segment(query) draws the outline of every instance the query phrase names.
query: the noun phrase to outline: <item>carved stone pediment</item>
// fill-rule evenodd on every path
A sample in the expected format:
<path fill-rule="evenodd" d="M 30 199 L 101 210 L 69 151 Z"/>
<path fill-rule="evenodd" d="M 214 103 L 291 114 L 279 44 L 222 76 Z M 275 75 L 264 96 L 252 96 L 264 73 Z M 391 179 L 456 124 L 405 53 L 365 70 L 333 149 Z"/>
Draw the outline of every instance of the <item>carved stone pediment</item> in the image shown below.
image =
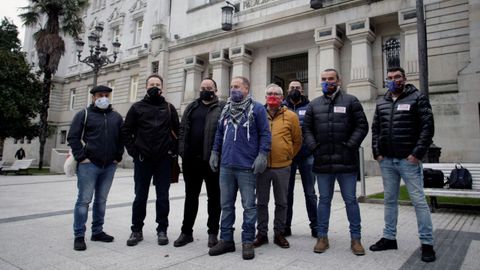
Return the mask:
<path fill-rule="evenodd" d="M 124 12 L 120 12 L 119 13 L 118 8 L 115 8 L 111 14 L 107 19 L 107 21 L 111 24 L 123 23 L 125 17 L 125 13 Z"/>
<path fill-rule="evenodd" d="M 146 8 L 147 4 L 148 3 L 144 0 L 137 0 L 132 6 L 129 10 L 131 13 L 135 13 Z"/>

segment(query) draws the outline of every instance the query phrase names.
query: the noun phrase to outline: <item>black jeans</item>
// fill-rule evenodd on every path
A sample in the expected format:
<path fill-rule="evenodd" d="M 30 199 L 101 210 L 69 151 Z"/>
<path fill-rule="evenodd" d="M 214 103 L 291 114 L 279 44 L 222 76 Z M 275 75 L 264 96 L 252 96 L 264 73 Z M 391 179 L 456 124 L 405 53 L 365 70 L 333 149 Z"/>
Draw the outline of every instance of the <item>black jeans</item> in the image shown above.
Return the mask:
<path fill-rule="evenodd" d="M 184 208 L 184 215 L 183 224 L 181 229 L 182 233 L 189 235 L 193 234 L 193 228 L 198 210 L 199 200 L 203 179 L 205 181 L 208 199 L 208 220 L 207 224 L 208 228 L 208 234 L 218 234 L 219 228 L 219 223 L 221 210 L 220 201 L 219 174 L 212 171 L 208 163 L 199 158 L 186 158 L 183 161 L 183 173 L 185 184 L 185 190 L 186 194 Z"/>
<path fill-rule="evenodd" d="M 142 160 L 134 159 L 134 171 L 135 193 L 135 197 L 132 208 L 132 223 L 131 230 L 134 232 L 138 232 L 142 231 L 146 214 L 146 209 L 150 184 L 153 175 L 153 182 L 155 186 L 156 196 L 156 212 L 157 232 L 166 232 L 168 227 L 169 201 L 170 174 L 172 158 L 166 154 L 165 157 L 159 160 L 154 160 L 145 158 Z"/>

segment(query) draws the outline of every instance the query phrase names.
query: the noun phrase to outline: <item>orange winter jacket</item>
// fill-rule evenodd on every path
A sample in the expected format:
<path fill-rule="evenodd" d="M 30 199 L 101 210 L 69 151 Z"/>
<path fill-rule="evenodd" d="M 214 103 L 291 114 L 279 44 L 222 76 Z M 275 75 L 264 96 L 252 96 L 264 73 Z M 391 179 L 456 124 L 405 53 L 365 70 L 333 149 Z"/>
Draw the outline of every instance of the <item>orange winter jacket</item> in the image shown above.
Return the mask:
<path fill-rule="evenodd" d="M 272 141 L 271 150 L 269 154 L 267 168 L 280 168 L 290 166 L 293 159 L 300 149 L 302 144 L 302 135 L 298 117 L 296 113 L 291 111 L 283 105 L 273 118 L 269 113 L 267 113 L 270 126 L 270 130 L 272 135 Z"/>

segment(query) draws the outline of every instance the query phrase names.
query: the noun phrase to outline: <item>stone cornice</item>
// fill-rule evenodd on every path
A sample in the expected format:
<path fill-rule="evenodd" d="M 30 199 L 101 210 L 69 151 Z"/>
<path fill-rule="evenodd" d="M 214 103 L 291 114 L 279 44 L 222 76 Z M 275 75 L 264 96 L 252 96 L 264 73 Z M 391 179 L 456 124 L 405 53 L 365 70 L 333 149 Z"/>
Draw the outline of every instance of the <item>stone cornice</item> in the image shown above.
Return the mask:
<path fill-rule="evenodd" d="M 363 5 L 369 3 L 369 0 L 354 0 L 330 6 L 317 10 L 311 9 L 309 5 L 305 5 L 290 9 L 267 16 L 254 19 L 239 23 L 235 25 L 233 30 L 226 32 L 220 29 L 220 24 L 218 29 L 198 34 L 174 41 L 170 41 L 169 49 L 176 50 L 196 45 L 210 42 L 214 40 L 233 37 L 260 28 L 268 28 L 269 26 L 281 24 L 286 24 L 292 21 L 313 17 L 320 16 L 344 9 Z"/>

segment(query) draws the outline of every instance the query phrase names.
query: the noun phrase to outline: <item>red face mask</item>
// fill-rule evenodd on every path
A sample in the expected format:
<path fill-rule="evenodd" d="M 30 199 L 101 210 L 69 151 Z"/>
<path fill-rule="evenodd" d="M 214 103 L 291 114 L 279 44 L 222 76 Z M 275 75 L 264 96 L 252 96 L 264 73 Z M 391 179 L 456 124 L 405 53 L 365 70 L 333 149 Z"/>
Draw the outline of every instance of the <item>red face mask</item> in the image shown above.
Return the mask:
<path fill-rule="evenodd" d="M 268 106 L 275 108 L 279 107 L 281 103 L 281 101 L 280 97 L 275 96 L 271 95 L 273 96 L 267 96 L 267 98 L 266 102 Z"/>

